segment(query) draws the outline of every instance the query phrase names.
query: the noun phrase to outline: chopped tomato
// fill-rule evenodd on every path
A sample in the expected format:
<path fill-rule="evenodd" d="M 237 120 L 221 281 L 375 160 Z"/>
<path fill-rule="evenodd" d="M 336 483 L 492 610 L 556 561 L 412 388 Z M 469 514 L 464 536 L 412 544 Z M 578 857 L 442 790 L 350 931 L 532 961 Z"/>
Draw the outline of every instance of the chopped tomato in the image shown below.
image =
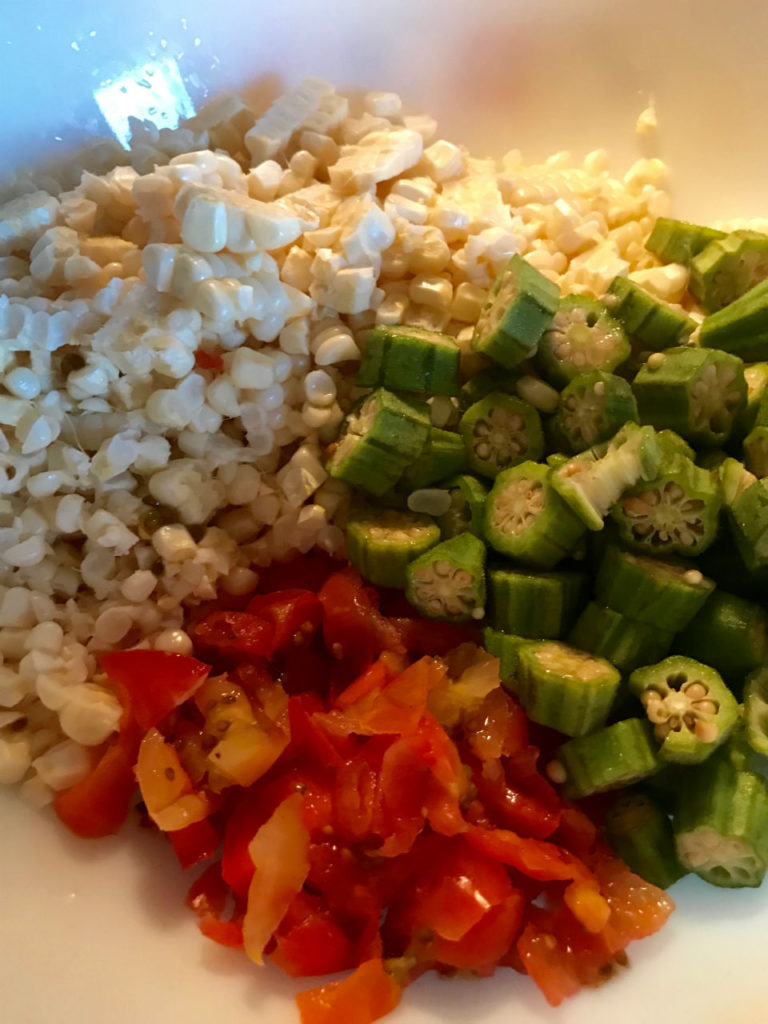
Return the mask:
<path fill-rule="evenodd" d="M 301 793 L 295 793 L 283 800 L 266 823 L 261 826 L 249 845 L 248 851 L 254 866 L 254 874 L 248 890 L 247 907 L 243 923 L 244 947 L 249 957 L 257 963 L 262 963 L 264 951 L 296 895 L 301 891 L 309 871 L 309 833 L 303 820 L 303 799 Z"/>
<path fill-rule="evenodd" d="M 407 651 L 415 655 L 443 655 L 464 643 L 481 643 L 481 630 L 477 626 L 470 624 L 455 624 L 410 617 L 392 617 L 390 621 L 399 634 L 401 642 Z"/>
<path fill-rule="evenodd" d="M 212 370 L 216 372 L 221 372 L 225 366 L 222 357 L 218 352 L 205 350 L 198 348 L 195 353 L 195 364 L 199 369 L 206 370 Z"/>
<path fill-rule="evenodd" d="M 211 667 L 194 658 L 174 653 L 146 650 L 110 651 L 101 655 L 99 660 L 123 705 L 140 728 L 145 731 L 160 723 L 171 711 L 185 702 L 205 680 Z"/>
<path fill-rule="evenodd" d="M 99 838 L 116 833 L 128 818 L 136 790 L 134 769 L 140 737 L 135 727 L 130 726 L 112 740 L 90 773 L 76 785 L 56 795 L 53 804 L 57 816 L 72 832 L 84 838 Z"/>
<path fill-rule="evenodd" d="M 203 649 L 223 656 L 240 655 L 247 657 L 269 656 L 273 650 L 274 625 L 260 616 L 239 611 L 222 610 L 209 613 L 195 624 L 192 631 L 194 639 Z"/>
<path fill-rule="evenodd" d="M 269 958 L 291 977 L 308 977 L 334 973 L 354 966 L 354 948 L 344 929 L 324 906 L 320 898 L 301 891 L 294 899 L 275 934 L 276 945 Z"/>
<path fill-rule="evenodd" d="M 575 880 L 592 881 L 592 875 L 583 863 L 572 854 L 553 843 L 520 837 L 514 832 L 504 829 L 488 829 L 473 825 L 466 832 L 467 840 L 477 848 L 531 878 L 544 881 L 561 880 Z"/>
<path fill-rule="evenodd" d="M 276 561 L 264 568 L 259 568 L 259 593 L 270 593 L 298 586 L 317 593 L 331 574 L 340 570 L 344 567 L 343 563 L 319 549 L 315 549 L 304 555 L 298 555 L 283 561 Z"/>
<path fill-rule="evenodd" d="M 242 916 L 235 905 L 230 920 L 223 920 L 226 906 L 230 899 L 230 889 L 222 879 L 219 864 L 212 864 L 191 887 L 187 896 L 187 905 L 197 913 L 199 927 L 203 934 L 222 945 L 232 948 L 243 948 Z"/>
<path fill-rule="evenodd" d="M 332 574 L 324 583 L 318 595 L 324 610 L 323 632 L 326 645 L 332 656 L 345 663 L 352 672 L 356 674 L 364 670 L 377 655 L 386 650 L 405 654 L 405 649 L 395 626 L 378 611 L 375 600 L 375 591 L 365 586 L 358 573 L 350 568 Z"/>
<path fill-rule="evenodd" d="M 212 808 L 207 793 L 195 790 L 174 746 L 166 741 L 160 732 L 153 728 L 148 731 L 141 742 L 135 771 L 144 803 L 151 818 L 162 831 L 174 831 L 181 830 L 207 817 Z"/>
<path fill-rule="evenodd" d="M 180 830 L 167 833 L 178 860 L 183 869 L 187 869 L 213 856 L 216 852 L 220 843 L 220 836 L 207 817 Z"/>
<path fill-rule="evenodd" d="M 340 982 L 332 982 L 320 988 L 301 993 L 297 997 L 301 1018 L 301 1024 L 369 1024 L 390 1012 L 400 1003 L 402 989 L 385 969 L 382 959 L 373 959 L 361 964 L 352 975 Z"/>
<path fill-rule="evenodd" d="M 272 652 L 309 643 L 320 625 L 323 609 L 318 597 L 309 590 L 287 589 L 267 594 L 259 594 L 250 599 L 245 611 L 272 623 L 274 630 L 272 644 Z"/>

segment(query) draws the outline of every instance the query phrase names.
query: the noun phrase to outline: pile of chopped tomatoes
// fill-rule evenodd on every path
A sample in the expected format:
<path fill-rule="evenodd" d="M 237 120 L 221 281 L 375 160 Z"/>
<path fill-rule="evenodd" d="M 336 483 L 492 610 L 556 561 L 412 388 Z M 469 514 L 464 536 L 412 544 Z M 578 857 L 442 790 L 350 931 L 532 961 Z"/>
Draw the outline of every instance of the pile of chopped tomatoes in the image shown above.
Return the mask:
<path fill-rule="evenodd" d="M 298 996 L 303 1024 L 368 1024 L 397 1006 L 403 987 L 424 971 L 492 973 L 500 966 L 530 974 L 552 1005 L 609 974 L 629 942 L 658 930 L 674 907 L 665 893 L 636 877 L 610 852 L 587 815 L 564 802 L 537 768 L 543 733 L 534 738 L 519 706 L 499 684 L 498 663 L 478 647 L 476 629 L 418 620 L 401 599 L 367 588 L 356 573 L 315 554 L 265 572 L 257 594 L 204 607 L 191 627 L 199 659 L 142 650 L 104 654 L 100 663 L 125 707 L 121 732 L 103 751 L 86 780 L 56 797 L 56 813 L 79 836 L 112 834 L 130 814 L 137 779 L 148 816 L 166 833 L 183 868 L 209 862 L 188 895 L 205 936 L 244 951 L 259 964 L 266 956 L 294 978 L 351 972 L 346 978 Z"/>

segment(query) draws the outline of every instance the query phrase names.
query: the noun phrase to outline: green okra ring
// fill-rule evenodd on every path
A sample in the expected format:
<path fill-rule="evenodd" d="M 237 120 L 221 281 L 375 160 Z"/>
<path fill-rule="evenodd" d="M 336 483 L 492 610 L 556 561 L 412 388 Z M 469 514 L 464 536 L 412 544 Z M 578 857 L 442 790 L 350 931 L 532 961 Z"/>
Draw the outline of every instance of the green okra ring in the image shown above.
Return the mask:
<path fill-rule="evenodd" d="M 449 540 L 441 542 L 408 564 L 406 571 L 406 597 L 418 612 L 428 618 L 456 622 L 483 618 L 485 614 L 486 586 L 485 579 L 485 545 L 471 533 L 465 532 Z"/>
<path fill-rule="evenodd" d="M 551 325 L 542 336 L 536 356 L 536 364 L 544 377 L 557 387 L 562 387 L 579 374 L 593 370 L 610 372 L 623 363 L 630 355 L 630 345 L 622 327 L 610 314 L 602 302 L 579 295 L 568 295 L 561 299 Z"/>
<path fill-rule="evenodd" d="M 538 411 L 522 400 L 501 392 L 492 392 L 470 407 L 464 414 L 459 425 L 459 431 L 463 439 L 469 468 L 480 475 L 492 478 L 502 471 L 529 459 L 538 460 L 544 453 L 544 442 L 541 422 Z"/>
<path fill-rule="evenodd" d="M 364 578 L 379 586 L 404 588 L 406 583 L 406 568 L 410 562 L 440 542 L 440 531 L 436 523 L 427 516 L 390 509 L 364 508 L 350 513 L 346 524 L 348 557 Z"/>
<path fill-rule="evenodd" d="M 580 798 L 626 786 L 657 772 L 661 766 L 648 723 L 636 718 L 630 718 L 566 742 L 557 750 L 556 761 L 548 766 L 549 777 L 563 780 L 564 794 L 570 798 Z"/>
<path fill-rule="evenodd" d="M 619 797 L 606 813 L 603 822 L 606 839 L 615 852 L 629 866 L 632 871 L 650 883 L 665 889 L 688 873 L 677 857 L 671 820 L 660 804 L 647 793 L 631 792 Z"/>

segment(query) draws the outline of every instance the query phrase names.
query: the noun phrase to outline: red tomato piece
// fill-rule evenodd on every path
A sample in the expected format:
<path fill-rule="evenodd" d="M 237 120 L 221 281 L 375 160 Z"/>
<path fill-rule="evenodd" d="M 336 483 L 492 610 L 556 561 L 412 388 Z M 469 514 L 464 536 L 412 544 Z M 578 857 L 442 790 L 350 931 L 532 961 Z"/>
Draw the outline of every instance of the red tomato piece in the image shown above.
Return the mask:
<path fill-rule="evenodd" d="M 111 651 L 101 655 L 99 660 L 118 696 L 126 710 L 142 730 L 146 731 L 156 725 L 191 696 L 209 675 L 210 667 L 197 659 L 174 653 L 146 650 Z"/>
<path fill-rule="evenodd" d="M 197 913 L 199 928 L 203 934 L 222 945 L 232 948 L 243 949 L 242 914 L 236 906 L 229 920 L 222 919 L 231 895 L 228 887 L 222 878 L 220 864 L 212 864 L 192 885 L 187 896 L 187 905 Z"/>
<path fill-rule="evenodd" d="M 296 556 L 284 561 L 274 562 L 264 568 L 259 568 L 259 592 L 266 593 L 288 589 L 299 585 L 303 588 L 317 593 L 331 574 L 344 568 L 344 563 L 336 559 L 319 549 L 314 549 L 307 554 Z"/>
<path fill-rule="evenodd" d="M 403 654 L 405 650 L 397 630 L 378 610 L 375 600 L 375 590 L 365 587 L 359 574 L 352 569 L 345 569 L 329 576 L 318 595 L 324 609 L 323 633 L 326 646 L 333 657 L 345 663 L 352 672 L 359 674 L 384 650 Z"/>
<path fill-rule="evenodd" d="M 444 655 L 464 643 L 482 644 L 482 634 L 480 628 L 471 624 L 454 624 L 419 618 L 395 616 L 389 620 L 398 633 L 405 649 L 413 655 Z"/>
<path fill-rule="evenodd" d="M 245 612 L 221 610 L 209 613 L 195 624 L 192 630 L 194 640 L 202 647 L 224 656 L 237 654 L 247 657 L 270 656 L 272 652 L 274 632 L 274 625 L 259 616 Z"/>
<path fill-rule="evenodd" d="M 197 349 L 195 353 L 195 364 L 199 369 L 206 370 L 212 370 L 216 372 L 221 372 L 224 367 L 222 356 L 218 352 L 207 351 L 203 349 Z"/>
<path fill-rule="evenodd" d="M 362 963 L 348 978 L 299 994 L 297 1000 L 302 1024 L 370 1024 L 393 1010 L 400 1002 L 402 990 L 385 968 L 382 960 L 377 958 Z"/>
<path fill-rule="evenodd" d="M 130 726 L 110 743 L 88 776 L 71 788 L 57 794 L 53 802 L 54 810 L 61 821 L 75 834 L 84 838 L 99 838 L 116 833 L 128 818 L 137 787 L 134 769 L 141 737 L 137 729 Z"/>
<path fill-rule="evenodd" d="M 275 934 L 276 946 L 269 955 L 272 961 L 291 977 L 308 977 L 333 973 L 353 967 L 353 947 L 343 928 L 338 924 L 319 898 L 305 892 L 300 892 L 293 901 Z"/>
<path fill-rule="evenodd" d="M 576 881 L 593 882 L 594 878 L 588 868 L 574 855 L 551 842 L 521 837 L 508 829 L 490 829 L 471 824 L 466 833 L 467 840 L 475 847 L 531 878 L 543 881 Z"/>
<path fill-rule="evenodd" d="M 190 825 L 183 829 L 166 833 L 182 868 L 187 869 L 213 856 L 216 852 L 220 843 L 220 837 L 208 818 Z"/>
<path fill-rule="evenodd" d="M 322 617 L 322 606 L 317 596 L 309 590 L 295 589 L 288 589 L 265 594 L 258 594 L 251 598 L 246 608 L 247 613 L 254 614 L 271 623 L 274 628 L 272 652 L 309 643 L 320 625 Z"/>
<path fill-rule="evenodd" d="M 452 941 L 437 935 L 422 945 L 411 948 L 425 959 L 436 961 L 441 964 L 463 970 L 472 970 L 476 973 L 491 974 L 500 960 L 507 952 L 519 935 L 523 922 L 525 907 L 525 897 L 519 889 L 514 891 L 500 903 L 492 908 L 460 939 Z"/>

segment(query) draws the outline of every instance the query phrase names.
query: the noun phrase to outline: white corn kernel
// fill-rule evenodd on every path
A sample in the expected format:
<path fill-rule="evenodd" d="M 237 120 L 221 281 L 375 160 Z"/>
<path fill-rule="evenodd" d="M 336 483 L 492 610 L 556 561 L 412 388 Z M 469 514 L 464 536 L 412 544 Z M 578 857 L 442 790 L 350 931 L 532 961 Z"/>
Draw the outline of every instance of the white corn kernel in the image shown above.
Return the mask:
<path fill-rule="evenodd" d="M 236 387 L 246 389 L 262 389 L 270 387 L 274 382 L 274 376 L 273 363 L 271 357 L 261 352 L 246 348 L 238 348 L 231 358 L 229 370 L 231 380 Z"/>
<path fill-rule="evenodd" d="M 187 633 L 181 629 L 166 629 L 161 632 L 154 638 L 153 645 L 155 650 L 163 651 L 176 654 L 189 655 L 193 653 L 194 647 L 191 639 Z"/>
<path fill-rule="evenodd" d="M 409 296 L 412 302 L 441 311 L 445 311 L 450 307 L 453 296 L 453 286 L 448 278 L 432 275 L 420 275 L 412 279 L 409 286 Z"/>
<path fill-rule="evenodd" d="M 52 654 L 59 654 L 64 641 L 64 630 L 58 622 L 52 621 L 46 621 L 38 624 L 31 629 L 25 643 L 25 649 L 29 651 L 40 650 Z"/>
<path fill-rule="evenodd" d="M 125 599 L 137 603 L 145 602 L 150 596 L 154 590 L 157 584 L 157 579 L 153 573 L 147 569 L 142 570 L 137 570 L 121 583 L 121 593 Z"/>
<path fill-rule="evenodd" d="M 393 92 L 373 91 L 368 91 L 363 98 L 363 104 L 365 111 L 377 117 L 388 118 L 398 117 L 402 110 L 402 101 L 399 95 Z"/>
<path fill-rule="evenodd" d="M 236 566 L 225 576 L 220 579 L 220 586 L 225 592 L 234 596 L 243 596 L 250 593 L 255 590 L 259 581 L 259 575 L 251 569 L 245 566 Z"/>
<path fill-rule="evenodd" d="M 8 391 L 16 397 L 24 399 L 34 399 L 41 393 L 40 381 L 35 373 L 27 367 L 16 367 L 6 375 L 3 383 Z"/>
<path fill-rule="evenodd" d="M 85 747 L 70 739 L 57 744 L 32 761 L 32 767 L 46 786 L 55 791 L 59 791 L 71 788 L 87 776 L 92 768 L 91 759 Z"/>
<path fill-rule="evenodd" d="M 0 665 L 0 707 L 7 708 L 13 707 L 20 703 L 28 692 L 27 686 L 25 682 L 17 672 L 3 665 Z"/>
<path fill-rule="evenodd" d="M 304 391 L 307 401 L 315 405 L 323 407 L 332 405 L 336 398 L 337 391 L 335 381 L 325 370 L 315 370 L 307 374 L 304 381 Z"/>
<path fill-rule="evenodd" d="M 316 338 L 313 344 L 315 357 L 315 363 L 319 366 L 330 366 L 349 361 L 356 361 L 360 359 L 360 350 L 349 332 L 332 330 L 324 332 Z"/>
<path fill-rule="evenodd" d="M 180 524 L 170 524 L 159 527 L 152 535 L 151 542 L 158 555 L 167 562 L 181 562 L 194 557 L 197 552 L 197 545 L 186 527 Z"/>
<path fill-rule="evenodd" d="M 559 392 L 548 384 L 540 379 L 530 375 L 524 375 L 517 381 L 515 386 L 519 397 L 540 411 L 550 415 L 557 409 L 559 402 Z"/>
<path fill-rule="evenodd" d="M 0 784 L 11 785 L 20 781 L 28 771 L 31 761 L 29 742 L 25 737 L 4 738 L 0 736 Z"/>
<path fill-rule="evenodd" d="M 60 711 L 60 722 L 62 730 L 68 737 L 85 746 L 94 746 L 103 742 L 117 729 L 122 713 L 122 707 L 114 695 L 93 683 L 82 683 L 71 687 L 68 692 L 66 702 Z"/>
<path fill-rule="evenodd" d="M 464 171 L 464 157 L 459 147 L 445 140 L 437 140 L 424 150 L 422 160 L 432 178 L 439 183 L 461 176 Z"/>
<path fill-rule="evenodd" d="M 451 508 L 451 497 L 449 491 L 438 488 L 421 488 L 410 493 L 407 502 L 408 507 L 411 512 L 435 516 L 442 516 Z"/>

